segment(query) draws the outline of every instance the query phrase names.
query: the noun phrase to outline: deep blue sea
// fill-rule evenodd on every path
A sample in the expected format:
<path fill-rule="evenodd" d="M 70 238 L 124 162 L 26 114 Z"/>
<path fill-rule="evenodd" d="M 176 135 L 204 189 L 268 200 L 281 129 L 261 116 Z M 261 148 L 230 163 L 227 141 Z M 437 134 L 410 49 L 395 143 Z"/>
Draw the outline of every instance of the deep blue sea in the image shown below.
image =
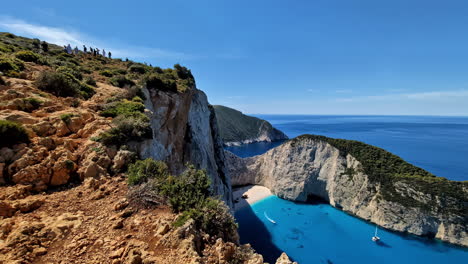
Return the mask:
<path fill-rule="evenodd" d="M 250 243 L 259 252 L 271 258 L 265 260 L 271 263 L 284 251 L 292 258 L 302 264 L 325 263 L 332 264 L 419 263 L 429 264 L 442 263 L 468 263 L 468 249 L 454 247 L 440 241 L 414 237 L 379 229 L 379 236 L 382 242 L 377 244 L 370 240 L 375 230 L 375 226 L 325 204 L 314 205 L 293 203 L 272 196 L 236 213 L 242 243 Z M 303 134 L 315 134 L 338 138 L 357 140 L 384 148 L 408 161 L 429 171 L 436 175 L 455 180 L 468 180 L 468 118 L 460 117 L 412 117 L 390 116 L 306 116 L 258 115 L 258 117 L 268 120 L 277 128 L 283 131 L 291 138 Z M 257 143 L 227 148 L 241 157 L 246 157 L 261 154 L 281 143 Z M 265 212 L 278 223 L 273 225 L 265 216 Z"/>

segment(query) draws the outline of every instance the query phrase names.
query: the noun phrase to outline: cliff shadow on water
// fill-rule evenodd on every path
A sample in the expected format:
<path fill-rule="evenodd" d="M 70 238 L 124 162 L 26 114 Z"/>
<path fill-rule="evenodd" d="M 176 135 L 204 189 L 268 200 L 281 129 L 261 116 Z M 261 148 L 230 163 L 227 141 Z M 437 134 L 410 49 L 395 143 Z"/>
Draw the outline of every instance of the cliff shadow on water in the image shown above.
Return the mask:
<path fill-rule="evenodd" d="M 235 217 L 239 225 L 238 229 L 240 237 L 241 244 L 250 243 L 253 248 L 259 253 L 263 255 L 265 262 L 271 263 L 275 263 L 280 256 L 282 252 L 272 241 L 272 237 L 265 225 L 258 217 L 253 210 L 251 206 L 247 205 L 235 212 Z M 239 203 L 246 203 L 245 199 L 240 199 Z"/>

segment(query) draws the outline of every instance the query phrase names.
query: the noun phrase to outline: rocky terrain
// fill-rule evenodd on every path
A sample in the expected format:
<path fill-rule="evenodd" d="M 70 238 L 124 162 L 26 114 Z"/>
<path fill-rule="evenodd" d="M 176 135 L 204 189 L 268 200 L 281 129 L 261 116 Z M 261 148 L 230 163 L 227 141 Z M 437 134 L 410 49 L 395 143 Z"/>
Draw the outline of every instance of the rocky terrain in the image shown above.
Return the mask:
<path fill-rule="evenodd" d="M 191 71 L 177 64 L 173 69 L 163 69 L 134 62 L 82 53 L 66 55 L 61 47 L 5 33 L 0 33 L 0 149 L 0 263 L 234 263 L 263 263 L 263 258 L 247 245 L 239 245 L 237 233 L 230 230 L 212 235 L 200 226 L 199 210 L 208 210 L 215 217 L 203 220 L 205 225 L 225 224 L 216 214 L 233 204 L 230 177 L 225 165 L 225 159 L 214 113 L 203 92 L 197 89 Z M 167 176 L 166 192 L 192 187 L 178 185 L 177 177 L 185 170 L 188 163 L 206 171 L 210 194 L 222 199 L 225 203 L 203 197 L 198 208 L 191 210 L 175 209 L 175 203 L 185 197 L 165 196 L 148 178 L 138 178 L 129 185 L 127 167 L 144 158 L 161 160 L 158 166 L 167 166 L 169 172 L 159 175 Z M 205 176 L 205 172 L 192 169 L 186 178 Z M 292 263 L 283 254 L 277 263 Z"/>
<path fill-rule="evenodd" d="M 219 125 L 220 133 L 225 145 L 228 146 L 247 144 L 257 142 L 270 142 L 288 139 L 288 137 L 282 132 L 271 125 L 268 121 L 246 115 L 237 110 L 227 107 L 219 105 L 214 106 L 217 120 Z"/>
<path fill-rule="evenodd" d="M 322 200 L 337 208 L 391 230 L 432 237 L 463 246 L 468 246 L 468 207 L 468 182 L 455 182 L 433 176 L 421 169 L 413 166 L 386 151 L 356 141 L 336 140 L 324 137 L 306 135 L 286 142 L 262 155 L 243 159 L 231 153 L 226 153 L 233 185 L 259 184 L 269 188 L 275 195 L 288 200 L 305 202 L 314 199 Z M 373 168 L 383 168 L 375 163 L 388 164 L 388 167 L 376 172 Z"/>

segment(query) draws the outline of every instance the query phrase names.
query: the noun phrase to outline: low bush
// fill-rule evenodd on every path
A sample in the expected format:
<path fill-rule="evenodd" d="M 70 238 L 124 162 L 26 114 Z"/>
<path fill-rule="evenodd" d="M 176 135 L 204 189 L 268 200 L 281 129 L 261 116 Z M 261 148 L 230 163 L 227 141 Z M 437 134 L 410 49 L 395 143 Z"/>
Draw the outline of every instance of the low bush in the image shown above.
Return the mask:
<path fill-rule="evenodd" d="M 81 72 L 77 67 L 61 66 L 56 69 L 56 71 L 60 73 L 69 74 L 76 78 L 78 80 L 82 80 L 83 78 L 83 76 Z"/>
<path fill-rule="evenodd" d="M 139 160 L 129 166 L 128 171 L 128 184 L 133 185 L 140 184 L 147 181 L 149 179 L 154 179 L 158 182 L 161 182 L 168 177 L 169 173 L 166 163 L 149 158 L 144 160 Z"/>
<path fill-rule="evenodd" d="M 190 70 L 185 67 L 176 64 L 174 69 L 165 69 L 161 72 L 157 72 L 146 75 L 143 80 L 146 85 L 147 89 L 155 89 L 165 91 L 178 92 L 182 93 L 194 87 L 195 86 L 195 82 Z"/>
<path fill-rule="evenodd" d="M 6 120 L 0 120 L 0 148 L 5 147 L 9 147 L 19 143 L 29 143 L 29 137 L 26 131 L 22 125 L 21 124 Z"/>
<path fill-rule="evenodd" d="M 14 46 L 9 45 L 2 43 L 0 43 L 0 52 L 5 53 L 10 53 L 14 52 L 15 49 Z"/>
<path fill-rule="evenodd" d="M 126 87 L 130 87 L 135 85 L 135 83 L 131 80 L 130 80 L 124 75 L 117 75 L 119 76 L 115 76 L 109 79 L 109 83 L 113 85 L 121 88 Z"/>
<path fill-rule="evenodd" d="M 62 114 L 60 117 L 60 118 L 64 123 L 69 124 L 71 120 L 71 118 L 75 116 L 74 114 L 70 113 L 65 113 L 67 114 Z"/>
<path fill-rule="evenodd" d="M 86 77 L 85 77 L 83 81 L 84 81 L 84 83 L 89 85 L 92 86 L 97 87 L 97 84 L 95 80 L 92 76 L 88 76 Z"/>
<path fill-rule="evenodd" d="M 38 54 L 31 51 L 25 50 L 21 51 L 18 51 L 15 55 L 16 58 L 26 62 L 32 62 L 37 63 L 41 58 L 42 57 Z"/>
<path fill-rule="evenodd" d="M 134 73 L 142 74 L 146 73 L 147 69 L 146 69 L 147 67 L 141 64 L 131 64 L 128 69 L 129 72 Z"/>
<path fill-rule="evenodd" d="M 23 70 L 24 70 L 25 67 L 23 62 L 19 60 L 14 58 L 10 58 L 3 56 L 1 57 L 0 58 L 0 72 L 2 72 L 6 75 L 8 76 L 10 72 L 15 72 L 17 73 Z"/>
<path fill-rule="evenodd" d="M 107 146 L 115 146 L 119 147 L 125 144 L 130 141 L 139 141 L 152 138 L 152 130 L 150 125 L 149 120 L 145 115 L 141 113 L 137 113 L 137 114 L 121 116 L 116 117 L 113 121 L 114 127 L 109 130 L 105 132 L 101 133 L 97 140 L 103 144 Z"/>
<path fill-rule="evenodd" d="M 105 106 L 105 110 L 101 112 L 101 115 L 105 117 L 115 117 L 119 115 L 130 116 L 128 115 L 133 115 L 136 113 L 143 113 L 145 107 L 142 103 L 130 101 L 125 99 L 118 102 L 114 102 L 109 104 Z"/>
<path fill-rule="evenodd" d="M 210 196 L 210 181 L 205 171 L 196 169 L 193 165 L 189 165 L 183 173 L 177 177 L 169 177 L 163 185 L 162 188 L 162 193 L 166 196 L 173 211 L 178 212 L 186 211 L 192 208 L 195 208 L 203 203 L 206 198 Z"/>
<path fill-rule="evenodd" d="M 197 228 L 203 231 L 213 237 L 221 238 L 225 241 L 229 241 L 233 242 L 237 240 L 237 225 L 234 218 L 230 212 L 230 210 L 225 203 L 217 199 L 211 197 L 206 197 L 201 203 L 194 205 L 196 206 L 183 212 L 181 216 L 172 224 L 177 227 L 181 226 L 189 219 L 193 219 Z"/>
<path fill-rule="evenodd" d="M 21 104 L 19 108 L 19 110 L 27 112 L 31 112 L 39 108 L 43 103 L 42 101 L 36 98 L 30 97 L 28 98 L 23 98 Z"/>
<path fill-rule="evenodd" d="M 107 77 L 112 77 L 114 74 L 109 70 L 104 70 L 100 72 L 100 75 Z"/>
<path fill-rule="evenodd" d="M 35 83 L 37 87 L 41 90 L 52 93 L 57 96 L 64 97 L 78 97 L 80 96 L 86 99 L 90 98 L 95 92 L 93 88 L 88 85 L 82 83 L 72 75 L 68 73 L 64 73 L 47 71 L 41 73 Z"/>

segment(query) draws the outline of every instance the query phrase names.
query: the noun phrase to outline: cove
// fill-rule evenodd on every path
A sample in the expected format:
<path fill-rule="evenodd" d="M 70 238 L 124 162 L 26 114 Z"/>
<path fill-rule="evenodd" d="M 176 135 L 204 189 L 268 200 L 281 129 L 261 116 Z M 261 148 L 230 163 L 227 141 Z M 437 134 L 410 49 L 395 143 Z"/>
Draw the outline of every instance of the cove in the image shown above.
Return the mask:
<path fill-rule="evenodd" d="M 355 263 L 363 264 L 380 263 L 465 263 L 468 259 L 468 249 L 454 246 L 432 239 L 428 239 L 392 232 L 379 228 L 378 234 L 381 239 L 381 243 L 376 243 L 371 240 L 376 226 L 347 214 L 327 204 L 302 204 L 284 200 L 275 196 L 271 196 L 236 212 L 235 217 L 239 224 L 239 232 L 242 243 L 250 243 L 254 249 L 266 257 L 265 261 L 273 263 L 282 251 L 286 252 L 293 260 L 303 264 L 324 263 L 328 264 Z M 273 224 L 265 216 L 265 212 L 272 219 L 278 224 Z"/>

